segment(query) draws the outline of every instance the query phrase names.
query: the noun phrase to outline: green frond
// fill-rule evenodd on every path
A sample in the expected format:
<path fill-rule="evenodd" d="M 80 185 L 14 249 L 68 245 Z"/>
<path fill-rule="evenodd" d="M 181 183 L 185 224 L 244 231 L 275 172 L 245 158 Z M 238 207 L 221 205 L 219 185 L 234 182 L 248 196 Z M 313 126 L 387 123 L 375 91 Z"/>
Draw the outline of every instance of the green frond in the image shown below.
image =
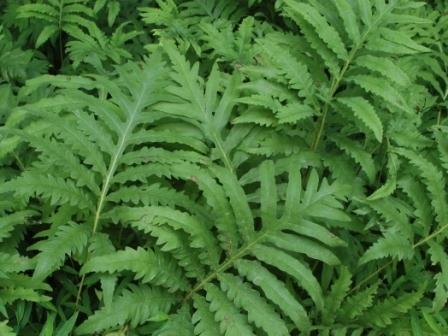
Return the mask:
<path fill-rule="evenodd" d="M 439 264 L 442 271 L 435 275 L 436 285 L 434 290 L 435 296 L 433 303 L 433 310 L 438 311 L 442 310 L 445 306 L 448 300 L 448 255 L 443 249 L 441 244 L 434 243 L 430 243 L 429 253 L 433 264 Z"/>
<path fill-rule="evenodd" d="M 194 306 L 196 310 L 192 318 L 192 322 L 195 326 L 194 331 L 195 335 L 206 336 L 212 336 L 216 335 L 220 333 L 219 329 L 219 325 L 217 321 L 215 321 L 214 316 L 210 309 L 209 305 L 203 297 L 196 295 L 193 298 L 194 302 Z"/>
<path fill-rule="evenodd" d="M 34 262 L 30 259 L 24 256 L 17 254 L 12 254 L 0 252 L 0 262 L 1 270 L 0 272 L 5 274 L 10 273 L 17 273 L 25 271 L 34 268 Z"/>
<path fill-rule="evenodd" d="M 128 247 L 124 250 L 91 258 L 83 265 L 81 273 L 98 272 L 107 272 L 112 274 L 124 271 L 132 271 L 135 275 L 135 280 L 141 280 L 142 283 L 152 283 L 156 285 L 165 286 L 174 291 L 178 289 L 184 290 L 188 288 L 188 284 L 175 264 L 168 258 L 162 254 L 157 252 L 142 248 L 134 249 Z M 159 269 L 159 265 L 163 265 L 163 269 Z"/>
<path fill-rule="evenodd" d="M 438 146 L 438 151 L 439 151 L 442 164 L 446 171 L 448 172 L 448 142 L 446 138 L 446 134 L 448 133 L 448 129 L 444 127 L 440 127 L 435 133 L 436 138 Z"/>
<path fill-rule="evenodd" d="M 335 136 L 333 139 L 338 147 L 342 150 L 361 166 L 362 170 L 364 171 L 370 182 L 375 179 L 377 168 L 375 167 L 375 163 L 373 159 L 369 153 L 362 148 L 359 144 L 355 142 L 339 136 Z"/>
<path fill-rule="evenodd" d="M 388 174 L 388 178 L 385 184 L 379 188 L 366 199 L 369 200 L 375 200 L 379 199 L 384 198 L 391 195 L 395 191 L 397 187 L 397 172 L 399 167 L 399 163 L 395 154 L 391 153 L 388 156 L 387 168 Z"/>
<path fill-rule="evenodd" d="M 23 139 L 27 139 L 30 146 L 33 147 L 47 157 L 51 158 L 52 161 L 66 172 L 67 176 L 71 177 L 79 187 L 87 186 L 93 193 L 99 193 L 99 189 L 95 181 L 95 175 L 80 163 L 78 158 L 70 151 L 70 148 L 63 146 L 59 143 L 47 139 L 29 135 L 25 132 L 21 132 L 20 137 Z M 61 146 L 64 150 L 61 151 Z"/>
<path fill-rule="evenodd" d="M 374 299 L 377 293 L 378 289 L 378 285 L 374 284 L 366 289 L 357 293 L 352 295 L 346 299 L 344 301 L 340 308 L 335 312 L 338 316 L 347 321 L 349 321 L 359 317 L 368 309 L 375 303 Z"/>
<path fill-rule="evenodd" d="M 416 210 L 414 211 L 415 215 L 425 228 L 430 228 L 433 221 L 433 211 L 430 203 L 431 199 L 427 197 L 424 192 L 425 191 L 425 187 L 420 181 L 416 180 L 412 177 L 409 176 L 405 178 L 401 178 L 398 182 L 398 185 L 409 197 L 411 199 Z"/>
<path fill-rule="evenodd" d="M 2 192 L 13 192 L 18 197 L 28 200 L 32 197 L 39 196 L 49 200 L 51 205 L 62 205 L 68 203 L 81 209 L 88 209 L 92 205 L 90 196 L 83 191 L 77 188 L 73 180 L 66 179 L 56 176 L 46 175 L 42 172 L 35 172 L 31 170 L 24 173 L 17 178 L 4 184 L 2 187 Z"/>
<path fill-rule="evenodd" d="M 417 154 L 412 151 L 402 148 L 396 149 L 397 154 L 403 156 L 410 161 L 410 163 L 416 167 L 420 171 L 423 181 L 431 195 L 431 203 L 433 207 L 438 224 L 442 226 L 448 223 L 448 213 L 446 189 L 446 183 L 443 175 L 436 166 L 422 156 Z"/>
<path fill-rule="evenodd" d="M 93 15 L 93 11 L 85 5 L 81 3 L 75 3 L 65 2 L 60 0 L 56 2 L 48 0 L 41 3 L 26 4 L 21 5 L 18 9 L 18 18 L 33 20 L 42 20 L 47 24 L 40 32 L 36 40 L 36 48 L 40 47 L 44 43 L 55 35 L 61 33 L 61 31 L 69 31 L 72 25 L 75 26 L 82 26 L 89 20 L 85 18 L 91 18 Z"/>
<path fill-rule="evenodd" d="M 269 335 L 288 335 L 289 333 L 287 327 L 280 317 L 263 298 L 260 297 L 257 291 L 253 290 L 250 286 L 246 284 L 239 278 L 228 273 L 225 273 L 219 276 L 222 289 L 226 292 L 228 298 L 238 307 L 247 311 L 248 313 L 248 321 L 253 323 L 258 327 L 265 331 Z"/>
<path fill-rule="evenodd" d="M 245 241 L 249 240 L 252 235 L 254 231 L 253 226 L 253 216 L 249 207 L 248 201 L 244 191 L 238 182 L 233 174 L 232 174 L 226 169 L 215 167 L 213 170 L 222 184 L 224 188 L 223 188 L 228 198 L 234 214 L 235 218 L 238 218 L 238 222 L 239 230 L 241 235 Z"/>
<path fill-rule="evenodd" d="M 410 84 L 410 80 L 407 74 L 392 61 L 388 59 L 386 59 L 371 55 L 365 55 L 357 58 L 355 63 L 361 67 L 365 68 L 371 71 L 379 73 L 388 79 L 394 81 L 397 85 L 405 86 Z"/>
<path fill-rule="evenodd" d="M 405 100 L 395 88 L 386 82 L 382 79 L 371 75 L 353 75 L 349 77 L 348 76 L 347 80 L 354 83 L 359 86 L 367 92 L 371 93 L 381 98 L 386 102 L 390 104 L 395 108 L 409 113 L 409 108 L 407 105 Z"/>
<path fill-rule="evenodd" d="M 156 336 L 169 336 L 175 334 L 181 336 L 193 336 L 194 334 L 193 325 L 191 321 L 191 315 L 188 310 L 187 307 L 183 307 L 175 314 L 170 315 L 165 322 L 162 327 L 157 330 L 154 334 Z"/>
<path fill-rule="evenodd" d="M 308 265 L 280 250 L 270 247 L 260 245 L 252 249 L 253 256 L 259 260 L 288 274 L 295 279 L 300 286 L 305 289 L 312 299 L 319 310 L 323 310 L 324 304 L 322 290 L 317 280 Z"/>
<path fill-rule="evenodd" d="M 0 242 L 2 242 L 11 235 L 11 232 L 19 225 L 26 225 L 28 218 L 36 214 L 36 212 L 31 210 L 24 210 L 22 211 L 18 211 L 9 215 L 2 215 L 0 218 Z"/>
<path fill-rule="evenodd" d="M 355 45 L 360 41 L 361 37 L 356 15 L 354 8 L 351 6 L 349 1 L 345 0 L 336 0 L 335 5 L 338 11 L 339 16 L 342 18 L 344 24 L 344 28 L 349 37 Z"/>
<path fill-rule="evenodd" d="M 240 274 L 244 276 L 255 285 L 261 288 L 266 297 L 271 301 L 275 303 L 279 310 L 280 310 L 293 321 L 300 330 L 306 331 L 310 327 L 311 323 L 304 308 L 288 290 L 284 287 L 283 283 L 264 267 L 259 263 L 255 261 L 240 260 L 236 262 L 236 266 Z"/>
<path fill-rule="evenodd" d="M 293 0 L 286 0 L 285 2 L 292 12 L 292 16 L 293 20 L 296 16 L 300 16 L 313 27 L 318 35 L 325 43 L 341 60 L 345 60 L 348 58 L 348 54 L 343 42 L 337 31 L 327 22 L 324 18 L 313 6 Z"/>
<path fill-rule="evenodd" d="M 194 217 L 186 213 L 166 207 L 158 206 L 150 206 L 148 207 L 134 207 L 130 208 L 122 207 L 116 207 L 114 211 L 114 217 L 123 221 L 133 223 L 137 227 L 144 228 L 150 226 L 157 226 L 166 225 L 176 230 L 182 230 L 191 236 L 191 247 L 203 250 L 199 255 L 204 262 L 211 265 L 216 265 L 219 258 L 219 253 L 215 238 L 209 230 L 206 223 L 202 224 Z"/>
<path fill-rule="evenodd" d="M 391 324 L 393 320 L 402 314 L 406 313 L 421 300 L 422 296 L 422 290 L 416 292 L 410 293 L 406 293 L 397 298 L 392 297 L 385 300 L 377 304 L 368 311 L 359 317 L 360 320 L 370 325 L 381 327 L 385 327 Z"/>
<path fill-rule="evenodd" d="M 274 40 L 268 39 L 258 40 L 259 46 L 270 60 L 281 72 L 281 73 L 288 81 L 289 86 L 294 89 L 299 91 L 300 95 L 305 96 L 312 92 L 313 80 L 306 64 L 302 63 L 287 50 L 285 50 L 279 45 L 274 42 Z"/>
<path fill-rule="evenodd" d="M 0 2 L 0 289 L 0 335 L 219 336 L 320 335 L 324 336 L 399 335 L 448 335 L 448 257 L 445 246 L 448 233 L 448 207 L 446 181 L 448 174 L 447 108 L 448 96 L 448 7 L 444 0 L 280 0 L 276 1 L 198 0 L 5 0 Z"/>
<path fill-rule="evenodd" d="M 134 205 L 164 205 L 173 207 L 177 206 L 189 211 L 196 215 L 204 218 L 208 218 L 206 211 L 195 203 L 186 195 L 163 186 L 158 183 L 143 187 L 133 186 L 125 187 L 121 187 L 116 191 L 111 192 L 108 197 L 109 201 L 119 204 L 123 202 L 126 203 L 130 203 Z M 118 177 L 123 175 L 117 174 Z"/>
<path fill-rule="evenodd" d="M 267 238 L 268 241 L 277 247 L 292 252 L 304 254 L 313 259 L 319 260 L 329 265 L 336 265 L 340 264 L 339 258 L 330 250 L 313 240 L 303 237 L 296 235 L 285 233 L 280 232 L 273 234 Z"/>
<path fill-rule="evenodd" d="M 342 103 L 346 107 L 347 107 L 353 112 L 355 117 L 362 121 L 364 125 L 372 131 L 378 141 L 382 143 L 383 133 L 383 125 L 374 108 L 367 100 L 361 97 L 342 97 L 338 98 L 338 102 Z"/>
<path fill-rule="evenodd" d="M 399 260 L 412 258 L 414 253 L 413 248 L 409 240 L 402 233 L 396 232 L 388 232 L 370 247 L 366 251 L 359 261 L 359 264 L 363 264 L 373 260 L 379 259 L 387 257 L 393 257 Z"/>
<path fill-rule="evenodd" d="M 1 304 L 9 304 L 13 303 L 18 300 L 40 303 L 44 303 L 50 301 L 50 297 L 39 293 L 39 292 L 31 288 L 19 287 L 6 287 L 4 288 L 0 288 Z"/>
<path fill-rule="evenodd" d="M 135 327 L 151 318 L 168 312 L 174 301 L 172 296 L 162 290 L 145 286 L 134 286 L 132 285 L 128 288 L 123 290 L 121 294 L 115 298 L 109 308 L 101 308 L 88 317 L 89 318 L 76 328 L 76 333 L 80 335 L 91 334 L 117 328 L 119 326 L 123 326 L 126 322 Z"/>
<path fill-rule="evenodd" d="M 87 245 L 90 234 L 86 225 L 82 224 L 69 223 L 64 225 L 59 226 L 53 236 L 45 240 L 42 240 L 29 247 L 40 252 L 35 257 L 36 265 L 33 276 L 34 278 L 39 279 L 45 278 L 55 270 L 61 267 L 64 262 L 66 257 L 82 251 Z"/>
<path fill-rule="evenodd" d="M 340 308 L 347 295 L 350 288 L 352 282 L 351 275 L 349 271 L 346 267 L 342 267 L 339 276 L 333 284 L 329 293 L 325 298 L 325 307 L 323 315 L 323 320 L 328 324 L 333 323 L 336 318 L 336 314 Z"/>
<path fill-rule="evenodd" d="M 217 287 L 209 283 L 206 287 L 207 294 L 206 298 L 209 303 L 210 301 L 210 309 L 215 315 L 215 319 L 219 324 L 221 333 L 227 336 L 235 336 L 242 335 L 255 336 L 254 332 L 248 323 L 247 318 L 241 314 L 238 308 L 234 306 L 224 293 L 220 291 Z"/>

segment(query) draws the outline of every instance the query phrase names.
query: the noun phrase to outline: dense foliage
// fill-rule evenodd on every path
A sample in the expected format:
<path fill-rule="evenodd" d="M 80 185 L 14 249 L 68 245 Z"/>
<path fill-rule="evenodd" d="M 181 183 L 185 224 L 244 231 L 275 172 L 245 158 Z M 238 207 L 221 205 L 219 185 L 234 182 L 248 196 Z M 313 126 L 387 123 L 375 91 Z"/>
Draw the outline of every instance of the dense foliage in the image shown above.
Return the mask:
<path fill-rule="evenodd" d="M 2 0 L 0 8 L 0 335 L 48 336 L 87 335 L 227 336 L 266 335 L 448 335 L 448 2 L 442 1 L 396 0 Z"/>

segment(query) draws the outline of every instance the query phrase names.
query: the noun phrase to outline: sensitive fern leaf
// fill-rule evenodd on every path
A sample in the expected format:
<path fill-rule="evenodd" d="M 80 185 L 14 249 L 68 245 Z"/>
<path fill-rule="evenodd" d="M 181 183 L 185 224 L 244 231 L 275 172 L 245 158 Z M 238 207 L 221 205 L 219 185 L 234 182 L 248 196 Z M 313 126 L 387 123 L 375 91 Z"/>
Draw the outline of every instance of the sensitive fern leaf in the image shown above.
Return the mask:
<path fill-rule="evenodd" d="M 69 224 L 59 226 L 54 234 L 54 236 L 46 240 L 43 240 L 30 247 L 41 252 L 36 257 L 36 266 L 33 277 L 38 278 L 46 277 L 62 265 L 67 255 L 81 252 L 86 247 L 89 235 L 88 227 L 84 224 L 79 224 L 69 223 Z"/>
<path fill-rule="evenodd" d="M 36 41 L 36 49 L 57 33 L 61 34 L 62 31 L 66 31 L 70 33 L 71 30 L 88 22 L 88 18 L 93 16 L 93 12 L 90 8 L 83 4 L 86 1 L 80 0 L 48 0 L 37 3 L 25 4 L 19 7 L 18 12 L 18 17 L 21 18 L 42 20 L 46 23 L 45 27 L 40 31 Z"/>
<path fill-rule="evenodd" d="M 270 305 L 259 296 L 258 292 L 252 289 L 240 279 L 230 274 L 223 273 L 219 278 L 221 282 L 222 288 L 226 292 L 228 297 L 239 307 L 247 311 L 248 313 L 248 321 L 253 323 L 258 327 L 264 330 L 268 335 L 287 335 L 288 333 L 286 326 L 280 317 L 270 306 Z"/>
<path fill-rule="evenodd" d="M 337 31 L 331 26 L 328 23 L 314 7 L 307 4 L 291 0 L 286 0 L 285 2 L 289 7 L 292 11 L 292 15 L 299 15 L 313 27 L 318 35 L 327 45 L 340 59 L 345 60 L 348 58 L 348 54 L 343 42 L 340 37 Z"/>
<path fill-rule="evenodd" d="M 412 165 L 416 166 L 421 173 L 424 182 L 432 197 L 431 203 L 435 212 L 437 221 L 440 225 L 444 225 L 448 223 L 448 214 L 446 190 L 446 183 L 442 174 L 434 164 L 412 151 L 400 148 L 395 151 L 399 154 L 403 156 L 409 160 Z"/>
<path fill-rule="evenodd" d="M 215 314 L 215 318 L 220 324 L 220 330 L 223 335 L 228 336 L 248 335 L 253 336 L 255 335 L 248 323 L 247 320 L 239 311 L 216 286 L 210 284 L 206 286 L 207 294 L 207 299 L 210 303 L 210 311 Z"/>
<path fill-rule="evenodd" d="M 386 327 L 386 326 L 391 324 L 393 319 L 398 317 L 401 313 L 406 313 L 415 305 L 421 300 L 422 296 L 422 290 L 412 293 L 406 293 L 397 298 L 389 298 L 379 303 L 367 312 L 363 314 L 360 318 L 361 321 L 364 321 L 371 325 L 382 327 Z"/>
<path fill-rule="evenodd" d="M 168 285 L 170 289 L 174 291 L 178 289 L 184 290 L 188 288 L 188 284 L 181 274 L 176 265 L 164 255 L 150 250 L 126 248 L 125 250 L 92 258 L 85 263 L 82 268 L 82 273 L 94 272 L 102 272 L 115 273 L 128 270 L 136 273 L 135 278 L 143 283 L 151 282 L 156 285 L 163 284 Z M 164 269 L 159 269 L 162 264 Z"/>
<path fill-rule="evenodd" d="M 448 23 L 444 1 L 390 0 L 284 0 L 274 1 L 200 0 L 112 1 L 100 0 L 4 0 L 0 6 L 0 300 L 0 312 L 7 322 L 0 323 L 0 334 L 80 335 L 229 336 L 254 335 L 350 335 L 447 334 L 448 268 L 445 246 L 448 224 L 446 183 L 448 160 L 446 135 Z"/>
<path fill-rule="evenodd" d="M 383 141 L 382 140 L 383 134 L 383 128 L 382 123 L 371 104 L 368 101 L 361 97 L 342 97 L 337 99 L 338 101 L 353 111 L 354 115 L 364 123 L 366 127 L 370 128 L 379 142 Z"/>
<path fill-rule="evenodd" d="M 151 288 L 144 286 L 130 286 L 129 289 L 125 289 L 119 296 L 115 297 L 110 307 L 97 311 L 78 327 L 76 331 L 79 335 L 91 334 L 114 328 L 118 326 L 122 326 L 127 323 L 134 327 L 147 321 L 152 317 L 156 317 L 160 314 L 167 313 L 174 302 L 172 296 L 162 290 L 155 288 Z"/>
<path fill-rule="evenodd" d="M 212 336 L 216 335 L 220 333 L 219 329 L 219 325 L 215 319 L 213 314 L 208 304 L 204 298 L 200 296 L 196 295 L 193 298 L 194 302 L 194 306 L 196 310 L 192 318 L 192 322 L 195 326 L 194 331 L 196 335 L 205 336 Z"/>
<path fill-rule="evenodd" d="M 412 258 L 413 254 L 413 248 L 409 241 L 403 234 L 396 232 L 388 232 L 368 249 L 359 261 L 360 265 L 366 263 L 372 260 L 388 257 L 394 257 L 399 260 Z"/>

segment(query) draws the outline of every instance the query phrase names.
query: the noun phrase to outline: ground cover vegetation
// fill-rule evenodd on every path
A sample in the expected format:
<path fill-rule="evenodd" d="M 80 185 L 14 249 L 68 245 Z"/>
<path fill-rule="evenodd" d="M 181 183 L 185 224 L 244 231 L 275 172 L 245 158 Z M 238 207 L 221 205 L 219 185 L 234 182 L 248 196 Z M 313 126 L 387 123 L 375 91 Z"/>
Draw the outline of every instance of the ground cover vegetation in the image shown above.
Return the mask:
<path fill-rule="evenodd" d="M 0 10 L 0 336 L 137 335 L 178 336 L 387 335 L 448 335 L 448 24 L 447 1 L 379 0 L 2 0 Z"/>

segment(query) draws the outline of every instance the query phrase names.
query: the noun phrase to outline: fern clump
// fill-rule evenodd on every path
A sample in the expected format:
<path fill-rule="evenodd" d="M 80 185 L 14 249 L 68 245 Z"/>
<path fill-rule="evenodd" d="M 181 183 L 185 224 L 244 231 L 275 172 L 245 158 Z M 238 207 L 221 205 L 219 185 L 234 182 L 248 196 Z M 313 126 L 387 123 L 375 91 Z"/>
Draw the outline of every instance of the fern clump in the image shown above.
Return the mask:
<path fill-rule="evenodd" d="M 448 271 L 446 241 L 448 233 L 447 15 L 445 1 L 381 0 L 176 1 L 10 0 L 0 3 L 0 299 L 0 335 L 183 335 L 214 336 L 267 335 L 444 335 L 448 333 Z"/>

